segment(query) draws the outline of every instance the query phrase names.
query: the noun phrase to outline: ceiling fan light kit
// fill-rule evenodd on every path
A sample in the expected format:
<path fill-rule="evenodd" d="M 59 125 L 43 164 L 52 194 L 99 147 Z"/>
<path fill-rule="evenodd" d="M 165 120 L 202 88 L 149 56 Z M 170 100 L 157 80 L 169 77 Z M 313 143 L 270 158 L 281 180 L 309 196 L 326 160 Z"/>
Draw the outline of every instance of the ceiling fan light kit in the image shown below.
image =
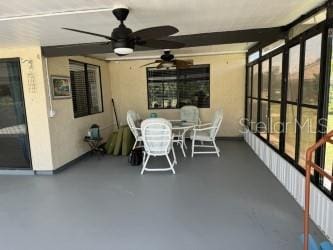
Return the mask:
<path fill-rule="evenodd" d="M 133 32 L 131 29 L 126 27 L 124 23 L 129 13 L 129 9 L 124 7 L 120 7 L 122 8 L 117 8 L 112 11 L 117 20 L 120 21 L 119 26 L 112 31 L 111 36 L 90 32 L 76 29 L 68 28 L 62 28 L 64 29 L 72 31 L 86 34 L 104 38 L 109 40 L 108 44 L 111 44 L 114 53 L 120 56 L 128 55 L 134 51 L 136 45 L 144 46 L 149 48 L 158 49 L 171 49 L 184 47 L 186 45 L 181 43 L 167 40 L 163 40 L 159 38 L 164 39 L 178 32 L 178 29 L 172 26 L 167 25 L 163 26 L 158 26 L 144 29 Z"/>

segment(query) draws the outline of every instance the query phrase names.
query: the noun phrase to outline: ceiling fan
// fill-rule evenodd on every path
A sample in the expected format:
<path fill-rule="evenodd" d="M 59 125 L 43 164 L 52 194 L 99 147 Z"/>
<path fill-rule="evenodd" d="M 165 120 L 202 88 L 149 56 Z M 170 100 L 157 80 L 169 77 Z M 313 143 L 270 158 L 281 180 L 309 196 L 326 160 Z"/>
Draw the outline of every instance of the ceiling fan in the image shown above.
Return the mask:
<path fill-rule="evenodd" d="M 155 67 L 158 68 L 168 68 L 172 67 L 181 68 L 188 68 L 192 66 L 193 64 L 193 60 L 181 60 L 175 59 L 174 55 L 171 54 L 170 50 L 165 50 L 163 55 L 159 58 L 161 59 L 156 60 L 153 62 L 145 64 L 139 67 L 144 67 L 153 64 L 159 64 Z"/>
<path fill-rule="evenodd" d="M 76 29 L 68 28 L 63 27 L 63 29 L 95 36 L 102 37 L 109 40 L 113 49 L 114 53 L 120 56 L 126 55 L 131 53 L 134 51 L 135 45 L 138 45 L 155 49 L 171 49 L 180 48 L 185 46 L 185 44 L 173 41 L 163 40 L 162 39 L 174 34 L 178 32 L 178 29 L 172 26 L 167 25 L 163 26 L 158 26 L 139 30 L 134 32 L 129 28 L 126 27 L 124 23 L 129 13 L 129 8 L 117 8 L 112 11 L 115 17 L 120 21 L 120 25 L 113 30 L 110 36 L 86 31 Z"/>

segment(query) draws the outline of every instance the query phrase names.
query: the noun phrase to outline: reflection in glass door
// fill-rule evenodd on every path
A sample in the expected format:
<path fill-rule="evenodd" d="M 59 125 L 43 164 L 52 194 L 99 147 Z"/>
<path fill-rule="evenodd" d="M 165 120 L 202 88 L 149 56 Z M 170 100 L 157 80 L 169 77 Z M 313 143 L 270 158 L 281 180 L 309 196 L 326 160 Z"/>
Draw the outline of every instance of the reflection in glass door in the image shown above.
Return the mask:
<path fill-rule="evenodd" d="M 0 169 L 13 169 L 30 168 L 31 166 L 29 145 L 25 111 L 21 77 L 20 64 L 19 59 L 10 59 L 6 60 L 0 60 L 0 139 Z"/>

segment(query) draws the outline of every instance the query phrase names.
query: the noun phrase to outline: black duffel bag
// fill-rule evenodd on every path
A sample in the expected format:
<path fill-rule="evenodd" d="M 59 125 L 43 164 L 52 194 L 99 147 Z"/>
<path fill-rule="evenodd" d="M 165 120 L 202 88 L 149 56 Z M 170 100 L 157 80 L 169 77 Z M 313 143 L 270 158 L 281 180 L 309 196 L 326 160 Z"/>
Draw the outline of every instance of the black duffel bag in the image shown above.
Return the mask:
<path fill-rule="evenodd" d="M 134 148 L 131 152 L 129 156 L 128 161 L 131 166 L 137 166 L 142 164 L 143 158 L 143 148 L 141 147 L 137 147 L 139 148 Z"/>

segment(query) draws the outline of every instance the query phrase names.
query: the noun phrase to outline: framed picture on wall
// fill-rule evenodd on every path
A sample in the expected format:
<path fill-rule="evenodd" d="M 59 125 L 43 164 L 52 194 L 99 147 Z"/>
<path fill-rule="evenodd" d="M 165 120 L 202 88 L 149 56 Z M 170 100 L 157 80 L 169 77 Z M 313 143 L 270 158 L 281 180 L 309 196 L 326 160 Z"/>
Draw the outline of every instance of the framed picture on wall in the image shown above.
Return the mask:
<path fill-rule="evenodd" d="M 70 78 L 65 76 L 51 76 L 51 84 L 53 99 L 63 99 L 70 98 L 72 97 L 71 93 L 71 89 Z"/>

